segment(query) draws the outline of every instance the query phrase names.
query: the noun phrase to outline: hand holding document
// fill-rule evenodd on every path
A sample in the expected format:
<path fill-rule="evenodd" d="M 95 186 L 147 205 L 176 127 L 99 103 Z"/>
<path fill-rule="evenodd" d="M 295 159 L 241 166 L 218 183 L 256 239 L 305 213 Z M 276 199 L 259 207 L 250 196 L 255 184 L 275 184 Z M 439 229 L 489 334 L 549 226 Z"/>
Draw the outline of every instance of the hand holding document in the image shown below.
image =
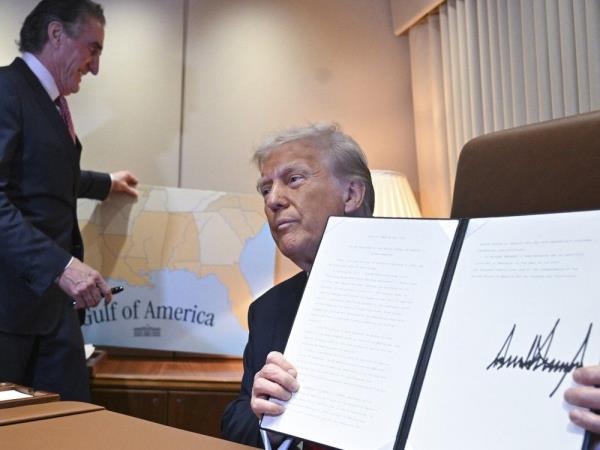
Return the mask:
<path fill-rule="evenodd" d="M 596 388 L 600 385 L 600 365 L 578 368 L 573 374 L 573 379 L 578 385 L 569 389 L 565 393 L 565 399 L 571 404 L 580 407 L 570 411 L 569 415 L 572 421 L 576 424 L 599 435 L 600 433 L 600 415 L 597 413 L 600 408 L 600 389 Z M 596 443 L 600 443 L 600 437 L 596 435 Z"/>
<path fill-rule="evenodd" d="M 260 419 L 264 414 L 271 415 L 280 415 L 285 410 L 281 402 L 290 400 L 293 393 L 298 391 L 299 385 L 296 379 L 297 373 L 296 369 L 287 361 L 281 353 L 274 351 L 268 354 L 265 366 L 256 374 L 252 391 L 251 407 L 255 415 Z"/>
<path fill-rule="evenodd" d="M 428 322 L 458 221 L 416 221 L 372 220 L 331 218 L 310 276 L 285 352 L 285 357 L 297 367 L 300 389 L 287 404 L 285 414 L 276 417 L 264 416 L 263 427 L 343 449 L 392 448 Z M 426 246 L 422 246 L 425 236 L 429 240 Z M 356 243 L 355 236 L 362 236 L 361 241 Z"/>
<path fill-rule="evenodd" d="M 600 334 L 594 319 L 600 315 L 600 278 L 600 211 L 463 220 L 331 218 L 317 254 L 284 355 L 295 366 L 300 387 L 285 404 L 285 413 L 276 416 L 264 415 L 261 428 L 338 448 L 351 449 L 398 449 L 429 450 L 435 448 L 487 449 L 494 450 L 538 448 L 564 450 L 581 448 L 585 431 L 569 422 L 564 393 L 573 383 L 570 373 L 579 367 L 596 363 L 600 352 Z"/>

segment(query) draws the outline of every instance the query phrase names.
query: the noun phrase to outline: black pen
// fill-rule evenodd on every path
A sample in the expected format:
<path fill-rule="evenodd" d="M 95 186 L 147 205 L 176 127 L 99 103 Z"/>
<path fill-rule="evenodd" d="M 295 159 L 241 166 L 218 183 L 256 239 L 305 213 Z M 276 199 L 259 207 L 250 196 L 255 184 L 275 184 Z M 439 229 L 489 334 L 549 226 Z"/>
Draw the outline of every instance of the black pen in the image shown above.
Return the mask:
<path fill-rule="evenodd" d="M 110 290 L 112 295 L 117 294 L 123 291 L 124 290 L 124 286 L 120 285 L 118 286 L 112 287 Z"/>
<path fill-rule="evenodd" d="M 124 290 L 124 286 L 120 285 L 118 286 L 112 287 L 110 290 L 112 295 L 118 294 Z M 72 302 L 73 307 L 75 307 L 77 302 L 74 299 Z M 101 297 L 104 298 L 104 296 L 105 295 L 101 294 Z"/>

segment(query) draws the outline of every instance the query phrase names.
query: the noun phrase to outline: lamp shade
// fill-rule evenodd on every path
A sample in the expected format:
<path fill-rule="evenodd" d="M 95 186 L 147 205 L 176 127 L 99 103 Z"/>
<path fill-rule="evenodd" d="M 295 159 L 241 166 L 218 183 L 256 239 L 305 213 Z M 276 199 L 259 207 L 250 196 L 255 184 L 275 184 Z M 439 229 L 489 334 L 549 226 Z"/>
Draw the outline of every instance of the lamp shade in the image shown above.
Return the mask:
<path fill-rule="evenodd" d="M 387 170 L 371 170 L 373 184 L 375 192 L 375 205 L 374 216 L 379 217 L 421 217 L 420 210 L 408 181 L 404 174 L 398 172 Z"/>

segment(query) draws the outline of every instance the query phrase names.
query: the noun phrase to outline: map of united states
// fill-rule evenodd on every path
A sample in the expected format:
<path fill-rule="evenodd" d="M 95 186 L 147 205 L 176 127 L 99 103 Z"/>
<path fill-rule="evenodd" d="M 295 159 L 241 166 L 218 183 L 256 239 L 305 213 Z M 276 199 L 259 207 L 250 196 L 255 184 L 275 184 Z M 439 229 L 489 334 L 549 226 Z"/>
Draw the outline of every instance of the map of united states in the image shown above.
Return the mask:
<path fill-rule="evenodd" d="M 250 302 L 273 284 L 275 260 L 275 249 L 264 217 L 262 200 L 259 196 L 161 187 L 142 186 L 136 202 L 125 196 L 116 196 L 103 203 L 87 200 L 79 200 L 78 214 L 85 245 L 85 262 L 101 272 L 111 285 L 124 285 L 126 290 L 114 298 L 112 306 L 100 306 L 87 312 L 83 330 L 87 343 L 185 351 L 215 354 L 240 355 L 247 337 L 247 311 Z"/>

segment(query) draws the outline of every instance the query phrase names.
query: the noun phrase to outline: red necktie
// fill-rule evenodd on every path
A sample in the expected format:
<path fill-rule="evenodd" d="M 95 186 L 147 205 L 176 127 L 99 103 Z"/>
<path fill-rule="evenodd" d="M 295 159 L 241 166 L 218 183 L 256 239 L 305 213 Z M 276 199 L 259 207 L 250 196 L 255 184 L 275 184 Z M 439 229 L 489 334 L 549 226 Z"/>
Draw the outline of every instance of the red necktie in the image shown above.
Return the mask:
<path fill-rule="evenodd" d="M 76 142 L 76 136 L 69 108 L 67 102 L 66 98 L 61 95 L 56 98 L 55 103 L 58 107 L 60 111 L 61 116 L 67 126 L 70 136 L 74 143 Z"/>

